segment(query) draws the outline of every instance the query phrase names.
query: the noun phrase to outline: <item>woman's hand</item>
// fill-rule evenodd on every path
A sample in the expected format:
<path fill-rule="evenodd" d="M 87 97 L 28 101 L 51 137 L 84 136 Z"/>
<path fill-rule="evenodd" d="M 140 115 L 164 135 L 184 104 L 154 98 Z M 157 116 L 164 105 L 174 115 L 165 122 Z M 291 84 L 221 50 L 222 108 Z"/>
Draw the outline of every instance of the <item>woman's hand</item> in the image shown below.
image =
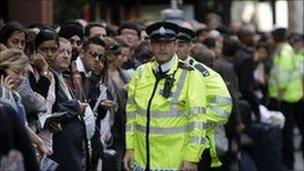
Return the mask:
<path fill-rule="evenodd" d="M 51 155 L 53 153 L 52 149 L 48 148 L 43 141 L 42 142 L 36 145 L 37 149 L 38 152 L 40 156 L 47 155 Z"/>
<path fill-rule="evenodd" d="M 36 68 L 40 75 L 41 74 L 47 76 L 49 72 L 49 65 L 45 59 L 45 54 L 44 56 L 43 52 L 39 52 L 37 53 L 33 56 L 33 60 L 35 68 Z"/>
<path fill-rule="evenodd" d="M 13 83 L 13 79 L 12 81 L 11 76 L 3 77 L 5 76 L 0 76 L 0 83 L 1 85 L 9 90 L 13 90 L 15 87 Z"/>

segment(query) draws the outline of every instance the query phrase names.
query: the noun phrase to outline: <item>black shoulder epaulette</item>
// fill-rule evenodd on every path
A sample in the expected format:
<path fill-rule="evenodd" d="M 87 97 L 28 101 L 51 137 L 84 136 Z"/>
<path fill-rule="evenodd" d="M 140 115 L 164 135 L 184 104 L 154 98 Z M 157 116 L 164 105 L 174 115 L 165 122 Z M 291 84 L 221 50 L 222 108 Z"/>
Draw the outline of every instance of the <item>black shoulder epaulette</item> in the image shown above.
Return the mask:
<path fill-rule="evenodd" d="M 192 59 L 190 59 L 189 64 L 190 65 L 192 66 L 194 62 L 194 60 Z"/>
<path fill-rule="evenodd" d="M 195 69 L 191 66 L 183 62 L 179 62 L 178 65 L 178 67 L 185 70 L 189 70 L 190 71 Z"/>
<path fill-rule="evenodd" d="M 203 74 L 204 77 L 210 76 L 210 73 L 209 72 L 203 65 L 199 64 L 195 64 L 194 67 Z"/>

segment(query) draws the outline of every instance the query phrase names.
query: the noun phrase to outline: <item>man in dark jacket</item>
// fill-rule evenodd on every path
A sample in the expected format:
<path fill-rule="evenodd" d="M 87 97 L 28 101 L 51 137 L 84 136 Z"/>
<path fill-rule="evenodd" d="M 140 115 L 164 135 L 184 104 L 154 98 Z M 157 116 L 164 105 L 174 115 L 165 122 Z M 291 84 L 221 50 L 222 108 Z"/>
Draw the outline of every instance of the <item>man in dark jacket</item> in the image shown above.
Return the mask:
<path fill-rule="evenodd" d="M 67 170 L 80 171 L 89 170 L 89 157 L 88 148 L 85 125 L 83 119 L 83 115 L 87 104 L 78 101 L 70 90 L 61 73 L 68 68 L 70 63 L 72 50 L 70 42 L 65 39 L 60 39 L 60 47 L 58 55 L 55 60 L 50 66 L 51 66 L 55 81 L 55 88 L 56 100 L 53 106 L 53 112 L 65 112 L 67 113 L 60 118 L 60 122 L 62 126 L 62 131 L 53 135 L 53 150 L 54 152 L 51 157 L 54 161 L 58 162 L 60 166 L 59 166 L 58 170 L 66 171 Z"/>
<path fill-rule="evenodd" d="M 240 50 L 239 48 L 238 54 L 234 59 L 233 61 L 234 65 L 234 69 L 239 79 L 239 85 L 240 91 L 242 95 L 242 99 L 247 101 L 250 105 L 257 119 L 259 120 L 260 116 L 259 107 L 259 101 L 255 93 L 254 92 L 254 75 L 253 77 L 254 67 L 253 55 L 254 39 L 255 33 L 247 28 L 242 28 L 239 33 L 238 36 L 241 43 Z"/>
<path fill-rule="evenodd" d="M 244 126 L 241 115 L 240 108 L 240 104 L 239 100 L 240 96 L 238 81 L 238 78 L 234 71 L 233 59 L 237 54 L 239 47 L 239 42 L 231 37 L 225 37 L 223 44 L 222 56 L 214 60 L 213 69 L 221 75 L 224 80 L 226 84 L 230 94 L 233 100 L 233 105 L 232 112 L 227 124 L 225 126 L 226 130 L 226 134 L 229 141 L 229 148 L 224 158 L 223 165 L 223 170 L 232 170 L 236 167 L 238 167 L 238 154 L 240 151 L 240 133 L 244 130 Z"/>

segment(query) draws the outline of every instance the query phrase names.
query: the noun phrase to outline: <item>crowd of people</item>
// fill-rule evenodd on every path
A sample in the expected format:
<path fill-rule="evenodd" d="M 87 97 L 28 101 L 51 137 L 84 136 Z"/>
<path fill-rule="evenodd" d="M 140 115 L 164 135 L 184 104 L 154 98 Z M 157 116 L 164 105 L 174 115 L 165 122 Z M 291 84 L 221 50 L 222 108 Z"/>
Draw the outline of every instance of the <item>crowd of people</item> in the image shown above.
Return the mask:
<path fill-rule="evenodd" d="M 142 22 L 126 22 L 117 27 L 103 22 L 87 22 L 83 20 L 74 20 L 51 26 L 38 23 L 26 27 L 19 22 L 4 23 L 0 27 L 0 135 L 0 170 L 61 170 L 65 171 L 92 170 L 213 170 L 241 170 L 249 167 L 242 159 L 245 153 L 256 163 L 255 144 L 263 143 L 253 138 L 251 143 L 244 143 L 242 134 L 249 134 L 253 124 L 261 123 L 262 114 L 261 109 L 262 105 L 273 111 L 279 111 L 283 113 L 285 120 L 281 138 L 272 140 L 283 144 L 276 157 L 280 157 L 281 169 L 294 169 L 294 148 L 293 135 L 294 127 L 297 125 L 303 138 L 304 134 L 304 42 L 303 34 L 291 33 L 285 28 L 274 28 L 270 33 L 261 33 L 246 25 L 234 22 L 227 26 L 223 25 L 217 14 L 209 14 L 199 28 L 191 22 L 181 21 L 179 23 L 146 21 Z M 302 140 L 302 155 L 304 145 Z"/>

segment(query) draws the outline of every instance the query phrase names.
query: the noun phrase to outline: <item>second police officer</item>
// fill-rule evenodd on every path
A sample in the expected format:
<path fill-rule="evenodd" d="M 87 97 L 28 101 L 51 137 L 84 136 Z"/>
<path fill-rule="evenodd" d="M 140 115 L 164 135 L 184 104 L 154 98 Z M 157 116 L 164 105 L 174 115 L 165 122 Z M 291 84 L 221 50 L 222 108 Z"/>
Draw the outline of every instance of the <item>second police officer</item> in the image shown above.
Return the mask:
<path fill-rule="evenodd" d="M 206 87 L 207 103 L 206 114 L 208 126 L 207 129 L 207 136 L 210 141 L 211 146 L 209 150 L 211 159 L 211 167 L 220 167 L 221 163 L 217 155 L 215 140 L 216 137 L 215 134 L 220 132 L 222 135 L 225 131 L 223 126 L 228 120 L 231 112 L 232 106 L 232 100 L 229 93 L 224 81 L 220 75 L 216 72 L 202 63 L 198 62 L 190 56 L 192 46 L 191 45 L 192 40 L 195 35 L 192 29 L 185 27 L 180 27 L 178 36 L 177 37 L 178 46 L 177 51 L 178 57 L 184 62 L 192 66 L 200 71 Z M 222 137 L 217 136 L 218 138 L 225 139 L 225 137 L 221 136 Z M 186 26 L 187 22 L 182 25 Z M 202 161 L 203 163 L 208 162 L 206 161 Z"/>

